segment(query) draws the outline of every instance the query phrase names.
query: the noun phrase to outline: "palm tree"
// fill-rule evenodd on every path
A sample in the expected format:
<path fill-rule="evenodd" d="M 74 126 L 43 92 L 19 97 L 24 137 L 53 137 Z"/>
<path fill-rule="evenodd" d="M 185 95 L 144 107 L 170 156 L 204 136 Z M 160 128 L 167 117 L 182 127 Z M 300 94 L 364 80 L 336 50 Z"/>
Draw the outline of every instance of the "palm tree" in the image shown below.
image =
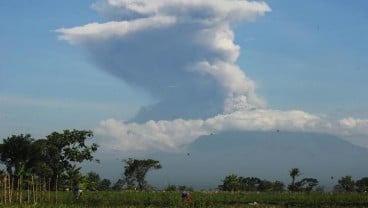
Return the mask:
<path fill-rule="evenodd" d="M 289 172 L 290 177 L 291 175 L 292 181 L 288 188 L 291 191 L 295 191 L 296 189 L 295 185 L 295 181 L 296 177 L 300 176 L 301 174 L 299 169 L 297 168 L 292 168 Z"/>

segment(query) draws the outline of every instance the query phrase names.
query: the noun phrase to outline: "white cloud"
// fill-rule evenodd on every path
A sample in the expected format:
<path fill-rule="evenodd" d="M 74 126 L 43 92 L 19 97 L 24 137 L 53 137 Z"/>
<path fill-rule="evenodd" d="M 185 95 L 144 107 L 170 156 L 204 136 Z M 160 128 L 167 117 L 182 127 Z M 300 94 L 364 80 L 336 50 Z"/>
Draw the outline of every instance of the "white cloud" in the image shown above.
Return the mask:
<path fill-rule="evenodd" d="M 333 124 L 315 115 L 296 110 L 290 111 L 284 111 L 265 109 L 237 111 L 227 114 L 222 114 L 206 119 L 188 120 L 178 119 L 169 121 L 165 120 L 157 121 L 152 120 L 142 124 L 136 123 L 132 123 L 110 119 L 101 122 L 94 130 L 98 138 L 104 138 L 102 144 L 104 151 L 117 150 L 128 152 L 141 151 L 181 151 L 184 147 L 197 139 L 201 136 L 214 134 L 231 131 L 274 131 L 305 132 L 316 132 L 336 135 L 355 144 L 367 147 L 367 141 L 361 138 L 368 135 L 368 120 L 352 118 L 347 118 L 339 120 L 337 124 Z M 356 138 L 360 138 L 359 142 Z"/>
<path fill-rule="evenodd" d="M 196 140 L 200 136 L 229 131 L 276 131 L 277 129 L 291 131 L 313 131 L 323 128 L 324 123 L 316 116 L 300 111 L 253 110 L 255 111 L 239 111 L 228 114 L 221 114 L 205 120 L 188 120 L 178 119 L 170 121 L 150 121 L 141 124 L 124 122 L 113 119 L 109 119 L 101 122 L 98 127 L 94 130 L 97 138 L 105 138 L 101 143 L 105 151 L 109 149 L 127 151 L 145 151 L 149 150 L 172 151 L 178 151 L 184 146 L 189 144 Z"/>
<path fill-rule="evenodd" d="M 253 81 L 246 77 L 245 73 L 236 65 L 225 62 L 219 61 L 215 61 L 214 63 L 200 62 L 191 69 L 195 70 L 202 74 L 207 74 L 212 76 L 216 80 L 220 83 L 226 92 L 227 96 L 226 100 L 224 102 L 224 109 L 225 113 L 229 113 L 234 111 L 243 110 L 255 107 L 259 108 L 263 108 L 265 105 L 264 101 L 257 97 L 255 90 L 255 84 Z"/>
<path fill-rule="evenodd" d="M 338 124 L 344 134 L 349 135 L 358 135 L 356 134 L 367 135 L 368 137 L 368 120 L 361 119 L 349 117 L 350 118 L 345 118 L 338 121 Z"/>
<path fill-rule="evenodd" d="M 71 28 L 61 28 L 56 30 L 56 32 L 61 33 L 59 37 L 61 40 L 65 40 L 73 44 L 80 44 L 84 42 L 95 41 L 101 41 L 106 40 L 110 38 L 119 37 L 125 36 L 141 30 L 152 29 L 156 28 L 165 27 L 175 23 L 175 19 L 170 17 L 156 16 L 155 17 L 145 18 L 132 21 L 119 21 L 121 22 L 113 21 L 105 23 L 91 23 L 83 26 Z"/>
<path fill-rule="evenodd" d="M 199 120 L 185 120 L 179 119 L 171 121 L 154 121 L 152 120 L 142 124 L 134 123 L 127 123 L 111 119 L 102 121 L 98 127 L 94 131 L 99 138 L 109 138 L 101 143 L 105 149 L 121 150 L 124 151 L 143 151 L 150 150 L 173 151 L 179 150 L 181 146 L 190 143 L 200 136 L 205 135 L 207 131 L 203 127 L 203 121 Z"/>
<path fill-rule="evenodd" d="M 112 18 L 120 17 L 131 18 L 138 16 L 144 16 L 142 17 L 161 15 L 175 16 L 179 17 L 180 21 L 193 21 L 207 24 L 211 24 L 223 21 L 241 21 L 245 20 L 249 21 L 253 20 L 258 16 L 262 15 L 266 12 L 271 11 L 270 7 L 264 2 L 252 1 L 252 2 L 240 0 L 188 0 L 184 1 L 180 0 L 100 0 L 92 6 L 96 11 L 105 16 Z"/>

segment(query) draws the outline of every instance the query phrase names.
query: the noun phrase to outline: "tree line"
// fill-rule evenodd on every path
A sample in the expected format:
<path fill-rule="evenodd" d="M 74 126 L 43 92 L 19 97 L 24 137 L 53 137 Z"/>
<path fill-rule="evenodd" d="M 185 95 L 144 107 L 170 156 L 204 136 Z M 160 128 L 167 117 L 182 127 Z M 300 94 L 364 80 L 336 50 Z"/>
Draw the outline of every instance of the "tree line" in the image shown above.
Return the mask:
<path fill-rule="evenodd" d="M 291 182 L 287 186 L 282 182 L 277 180 L 275 181 L 270 181 L 262 179 L 255 177 L 244 177 L 233 174 L 228 175 L 222 180 L 222 184 L 218 188 L 223 191 L 253 191 L 262 192 L 266 191 L 281 192 L 285 191 L 296 192 L 312 192 L 310 191 L 323 192 L 325 187 L 319 185 L 318 179 L 309 177 L 303 178 L 298 181 L 298 177 L 302 174 L 298 168 L 293 168 L 289 171 L 289 175 L 291 178 Z M 350 176 L 342 176 L 338 181 L 336 185 L 334 185 L 333 190 L 335 192 L 364 192 L 364 193 L 368 191 L 368 177 L 364 177 L 356 181 Z"/>
<path fill-rule="evenodd" d="M 91 162 L 94 158 L 92 154 L 97 151 L 98 145 L 94 143 L 88 145 L 88 140 L 93 137 L 93 131 L 65 130 L 61 133 L 57 132 L 53 132 L 44 138 L 35 140 L 30 134 L 13 135 L 3 140 L 3 142 L 0 146 L 0 162 L 5 165 L 6 170 L 1 172 L 14 178 L 14 184 L 17 184 L 17 180 L 22 177 L 26 181 L 31 177 L 49 179 L 49 187 L 56 190 L 58 186 L 65 178 L 72 177 L 71 174 L 77 174 L 81 169 L 75 165 L 87 160 Z"/>
<path fill-rule="evenodd" d="M 97 191 L 113 190 L 118 191 L 126 189 L 129 190 L 145 190 L 151 188 L 145 178 L 148 171 L 163 168 L 159 161 L 151 159 L 143 159 L 141 160 L 133 158 L 123 159 L 123 177 L 117 180 L 114 184 L 108 179 L 101 179 L 98 173 L 92 171 L 84 175 L 81 172 L 81 167 L 78 165 L 85 161 L 91 161 L 100 162 L 92 156 L 98 149 L 99 145 L 90 141 L 93 137 L 93 132 L 89 130 L 74 130 L 76 129 L 59 132 L 53 132 L 44 138 L 39 139 L 35 139 L 29 134 L 13 135 L 4 139 L 0 146 L 0 162 L 5 166 L 5 170 L 0 170 L 0 186 L 11 188 L 18 188 L 29 187 L 38 181 L 44 189 L 51 190 L 59 190 L 68 189 L 77 183 L 81 184 L 86 190 Z M 291 179 L 290 184 L 286 185 L 280 181 L 270 181 L 256 177 L 245 177 L 232 174 L 225 177 L 217 189 L 224 191 L 272 191 L 279 192 L 283 191 L 300 192 L 323 191 L 323 187 L 319 185 L 319 180 L 309 177 L 298 179 L 302 172 L 297 168 L 293 168 L 288 172 Z M 368 191 L 368 177 L 364 177 L 356 181 L 350 176 L 345 176 L 340 178 L 334 187 L 334 191 L 343 192 L 351 192 L 353 191 L 364 192 Z M 165 189 L 169 191 L 178 190 L 191 189 L 190 187 L 182 186 L 170 185 Z"/>
<path fill-rule="evenodd" d="M 90 141 L 93 137 L 93 131 L 77 130 L 65 130 L 62 132 L 53 132 L 44 138 L 39 139 L 35 139 L 29 134 L 25 134 L 13 135 L 4 139 L 0 146 L 0 163 L 4 165 L 5 169 L 0 171 L 0 185 L 9 189 L 28 187 L 30 183 L 42 183 L 42 187 L 48 190 L 70 189 L 75 184 L 82 184 L 87 190 L 119 190 L 123 188 L 144 190 L 149 186 L 145 178 L 147 172 L 152 169 L 160 169 L 161 165 L 158 161 L 150 159 L 141 160 L 130 158 L 121 161 L 125 164 L 124 178 L 120 179 L 111 187 L 111 181 L 108 179 L 100 179 L 100 176 L 94 172 L 90 172 L 82 176 L 80 164 L 85 161 L 91 161 L 100 162 L 92 156 L 98 149 L 99 145 Z M 4 182 L 5 178 L 7 182 Z"/>

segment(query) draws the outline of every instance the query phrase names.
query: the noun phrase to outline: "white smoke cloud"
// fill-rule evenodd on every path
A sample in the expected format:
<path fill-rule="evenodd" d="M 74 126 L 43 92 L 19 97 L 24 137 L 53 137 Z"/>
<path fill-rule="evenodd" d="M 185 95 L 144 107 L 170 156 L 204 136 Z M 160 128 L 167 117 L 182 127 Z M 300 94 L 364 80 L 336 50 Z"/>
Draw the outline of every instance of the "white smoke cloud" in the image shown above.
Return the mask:
<path fill-rule="evenodd" d="M 340 128 L 314 115 L 300 111 L 279 111 L 265 108 L 265 102 L 256 95 L 256 85 L 236 63 L 241 48 L 234 42 L 234 34 L 231 27 L 234 23 L 252 21 L 272 10 L 266 3 L 258 1 L 232 0 L 98 0 L 92 7 L 106 19 L 106 23 L 92 23 L 77 27 L 56 29 L 60 39 L 85 48 L 99 67 L 130 84 L 144 89 L 157 99 L 157 103 L 141 109 L 133 121 L 125 122 L 114 119 L 103 120 L 95 130 L 97 137 L 105 139 L 101 143 L 105 148 L 128 151 L 143 151 L 148 150 L 177 151 L 203 135 L 235 130 L 242 131 L 259 130 L 263 131 L 278 130 L 297 131 L 338 132 L 342 129 L 346 132 L 357 131 L 367 134 L 367 121 L 350 118 L 339 121 Z"/>
<path fill-rule="evenodd" d="M 109 119 L 101 122 L 99 126 L 95 129 L 95 133 L 104 137 L 102 144 L 105 148 L 110 149 L 129 151 L 155 150 L 166 151 L 178 151 L 182 147 L 191 143 L 200 136 L 229 131 L 251 131 L 255 130 L 268 131 L 275 131 L 279 129 L 290 131 L 313 131 L 320 130 L 324 124 L 319 117 L 300 111 L 287 111 L 265 110 L 254 110 L 252 111 L 238 111 L 227 114 L 221 114 L 205 120 L 188 120 L 178 119 L 170 121 L 161 120 L 157 121 L 151 120 L 143 124 L 133 123 L 129 123 L 113 119 Z"/>
<path fill-rule="evenodd" d="M 193 119 L 213 116 L 224 111 L 229 112 L 239 109 L 264 107 L 264 102 L 256 96 L 254 84 L 235 63 L 239 55 L 239 46 L 235 44 L 233 32 L 230 27 L 234 22 L 252 21 L 257 17 L 263 15 L 271 10 L 265 2 L 251 2 L 240 0 L 190 0 L 186 1 L 176 0 L 101 0 L 94 4 L 93 8 L 109 20 L 104 23 L 93 23 L 71 28 L 62 28 L 55 30 L 60 34 L 59 38 L 73 44 L 77 44 L 85 47 L 100 67 L 130 84 L 143 88 L 159 101 L 138 114 L 136 120 L 141 121 L 152 119 L 171 119 L 175 113 L 175 117 Z M 239 106 L 232 108 L 233 104 Z M 175 89 L 169 87 L 175 85 Z"/>
<path fill-rule="evenodd" d="M 255 83 L 251 80 L 245 76 L 244 72 L 236 65 L 220 61 L 216 61 L 212 64 L 207 62 L 201 62 L 192 68 L 200 73 L 210 75 L 221 84 L 227 95 L 224 105 L 224 112 L 229 113 L 240 110 L 244 110 L 249 109 L 256 106 L 258 107 L 262 107 L 265 105 L 263 100 L 257 97 L 255 93 Z"/>

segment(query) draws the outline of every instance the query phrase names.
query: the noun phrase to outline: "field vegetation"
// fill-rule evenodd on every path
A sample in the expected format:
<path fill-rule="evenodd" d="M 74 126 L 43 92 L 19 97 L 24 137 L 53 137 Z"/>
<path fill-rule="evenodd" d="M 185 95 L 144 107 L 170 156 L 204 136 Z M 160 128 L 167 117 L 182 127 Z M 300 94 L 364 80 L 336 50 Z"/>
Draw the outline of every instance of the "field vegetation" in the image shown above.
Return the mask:
<path fill-rule="evenodd" d="M 87 191 L 78 199 L 74 199 L 72 192 L 60 191 L 49 193 L 38 193 L 37 201 L 25 199 L 22 203 L 22 207 L 368 207 L 368 198 L 366 194 L 358 193 L 295 193 L 285 192 L 281 193 L 269 192 L 256 193 L 258 192 L 192 192 L 192 202 L 183 201 L 179 192 L 155 192 L 149 191 L 137 192 L 125 191 L 115 192 L 107 191 L 97 192 Z M 2 203 L 1 207 L 18 207 L 21 202 L 14 200 L 12 202 Z"/>
<path fill-rule="evenodd" d="M 146 180 L 146 174 L 150 171 L 162 168 L 160 162 L 152 159 L 138 159 L 132 158 L 122 159 L 122 178 L 113 183 L 107 178 L 101 179 L 98 173 L 92 171 L 83 176 L 78 165 L 84 161 L 97 161 L 92 154 L 98 149 L 98 144 L 89 142 L 93 137 L 92 131 L 65 130 L 61 133 L 55 132 L 42 139 L 35 140 L 29 135 L 14 135 L 3 140 L 0 146 L 0 161 L 5 168 L 0 171 L 0 207 L 7 207 L 368 207 L 368 177 L 364 177 L 356 181 L 349 175 L 340 178 L 332 191 L 326 192 L 323 186 L 319 186 L 319 179 L 307 177 L 300 179 L 301 173 L 298 168 L 289 169 L 290 183 L 286 185 L 280 181 L 270 181 L 256 177 L 248 177 L 232 174 L 225 176 L 223 180 L 219 182 L 219 186 L 212 191 L 193 191 L 191 187 L 183 185 L 170 185 L 161 191 L 150 186 Z M 187 200 L 181 196 L 182 191 L 190 191 L 191 200 Z M 83 193 L 79 198 L 74 194 L 75 187 L 81 187 Z"/>

